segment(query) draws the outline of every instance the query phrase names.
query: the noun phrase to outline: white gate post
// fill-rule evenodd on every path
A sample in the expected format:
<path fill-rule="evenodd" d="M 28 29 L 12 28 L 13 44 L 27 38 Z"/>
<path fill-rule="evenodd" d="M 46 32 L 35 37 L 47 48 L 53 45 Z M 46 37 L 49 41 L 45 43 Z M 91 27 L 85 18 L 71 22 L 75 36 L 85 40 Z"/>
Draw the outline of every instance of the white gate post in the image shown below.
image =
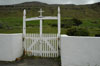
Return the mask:
<path fill-rule="evenodd" d="M 42 19 L 40 19 L 40 38 L 42 35 Z"/>
<path fill-rule="evenodd" d="M 42 56 L 42 51 L 41 53 L 42 49 L 42 39 L 41 41 L 42 37 L 42 19 L 40 19 L 40 56 Z"/>
<path fill-rule="evenodd" d="M 26 10 L 24 8 L 23 17 L 23 37 L 25 37 L 26 33 L 26 20 L 25 22 L 26 16 Z"/>
<path fill-rule="evenodd" d="M 60 44 L 60 39 L 61 27 L 61 18 L 60 11 L 60 7 L 58 5 L 58 45 L 59 49 L 61 45 Z M 59 54 L 56 55 L 58 56 Z M 57 52 L 59 53 L 61 52 Z"/>
<path fill-rule="evenodd" d="M 24 8 L 23 15 L 23 46 L 26 52 L 27 47 L 26 46 L 25 35 L 26 37 L 26 10 Z M 25 54 L 26 54 L 26 53 L 25 52 Z"/>
<path fill-rule="evenodd" d="M 42 11 L 43 13 L 44 11 L 43 12 L 41 8 L 40 10 L 39 13 L 40 11 L 40 16 L 39 17 L 41 18 L 40 21 L 40 56 L 42 56 L 42 39 L 41 41 L 42 37 L 41 39 L 42 35 Z"/>
<path fill-rule="evenodd" d="M 42 10 L 41 8 L 40 10 L 39 13 L 40 11 L 40 16 L 39 17 L 41 18 L 40 21 L 40 38 L 42 36 L 42 12 L 45 12 L 43 11 Z"/>
<path fill-rule="evenodd" d="M 60 11 L 60 7 L 58 7 L 58 36 L 60 36 L 61 30 L 61 18 Z"/>

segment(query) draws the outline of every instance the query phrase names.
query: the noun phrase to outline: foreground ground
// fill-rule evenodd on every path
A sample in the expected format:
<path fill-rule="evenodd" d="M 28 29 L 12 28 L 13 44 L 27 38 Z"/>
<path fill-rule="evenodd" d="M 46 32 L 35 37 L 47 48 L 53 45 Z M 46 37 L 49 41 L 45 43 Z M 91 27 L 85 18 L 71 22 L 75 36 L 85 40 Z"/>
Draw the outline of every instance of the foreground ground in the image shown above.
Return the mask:
<path fill-rule="evenodd" d="M 0 62 L 0 66 L 60 66 L 60 61 L 56 59 L 51 59 L 37 58 L 32 59 L 34 58 L 26 58 L 28 59 L 23 59 L 19 61 L 9 62 Z"/>

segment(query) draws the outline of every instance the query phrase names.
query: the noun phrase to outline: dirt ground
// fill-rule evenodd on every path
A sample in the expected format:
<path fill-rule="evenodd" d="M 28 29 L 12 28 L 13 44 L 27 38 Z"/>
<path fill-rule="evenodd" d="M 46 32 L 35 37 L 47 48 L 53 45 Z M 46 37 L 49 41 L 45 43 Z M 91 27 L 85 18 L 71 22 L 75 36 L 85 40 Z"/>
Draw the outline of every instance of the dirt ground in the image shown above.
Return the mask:
<path fill-rule="evenodd" d="M 56 59 L 52 59 L 42 58 L 25 58 L 18 61 L 8 62 L 1 62 L 0 60 L 0 66 L 61 66 L 61 64 L 60 60 Z"/>

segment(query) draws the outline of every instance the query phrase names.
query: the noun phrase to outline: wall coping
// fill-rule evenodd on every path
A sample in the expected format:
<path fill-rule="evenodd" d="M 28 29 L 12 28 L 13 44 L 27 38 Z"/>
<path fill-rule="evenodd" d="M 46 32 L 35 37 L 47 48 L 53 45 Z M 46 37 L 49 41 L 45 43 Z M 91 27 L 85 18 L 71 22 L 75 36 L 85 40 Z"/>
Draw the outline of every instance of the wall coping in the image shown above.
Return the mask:
<path fill-rule="evenodd" d="M 100 37 L 96 37 L 88 36 L 70 36 L 63 34 L 62 33 L 61 38 L 63 37 L 64 38 L 70 37 L 71 38 L 99 38 L 100 40 Z"/>
<path fill-rule="evenodd" d="M 13 35 L 11 36 L 16 35 L 22 35 L 22 33 L 14 33 L 12 34 L 0 34 L 0 36 L 3 35 Z"/>

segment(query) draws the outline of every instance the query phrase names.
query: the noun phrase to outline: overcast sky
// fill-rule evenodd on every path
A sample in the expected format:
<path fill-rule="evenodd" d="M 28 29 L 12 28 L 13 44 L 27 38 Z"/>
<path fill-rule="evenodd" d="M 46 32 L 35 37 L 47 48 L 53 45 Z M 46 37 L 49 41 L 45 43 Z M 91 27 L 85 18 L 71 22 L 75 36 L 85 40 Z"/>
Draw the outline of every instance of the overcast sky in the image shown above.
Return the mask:
<path fill-rule="evenodd" d="M 38 1 L 50 4 L 74 4 L 78 5 L 83 4 L 90 4 L 98 2 L 100 2 L 100 0 L 0 0 L 0 5 L 5 5 L 16 4 L 25 2 Z"/>

